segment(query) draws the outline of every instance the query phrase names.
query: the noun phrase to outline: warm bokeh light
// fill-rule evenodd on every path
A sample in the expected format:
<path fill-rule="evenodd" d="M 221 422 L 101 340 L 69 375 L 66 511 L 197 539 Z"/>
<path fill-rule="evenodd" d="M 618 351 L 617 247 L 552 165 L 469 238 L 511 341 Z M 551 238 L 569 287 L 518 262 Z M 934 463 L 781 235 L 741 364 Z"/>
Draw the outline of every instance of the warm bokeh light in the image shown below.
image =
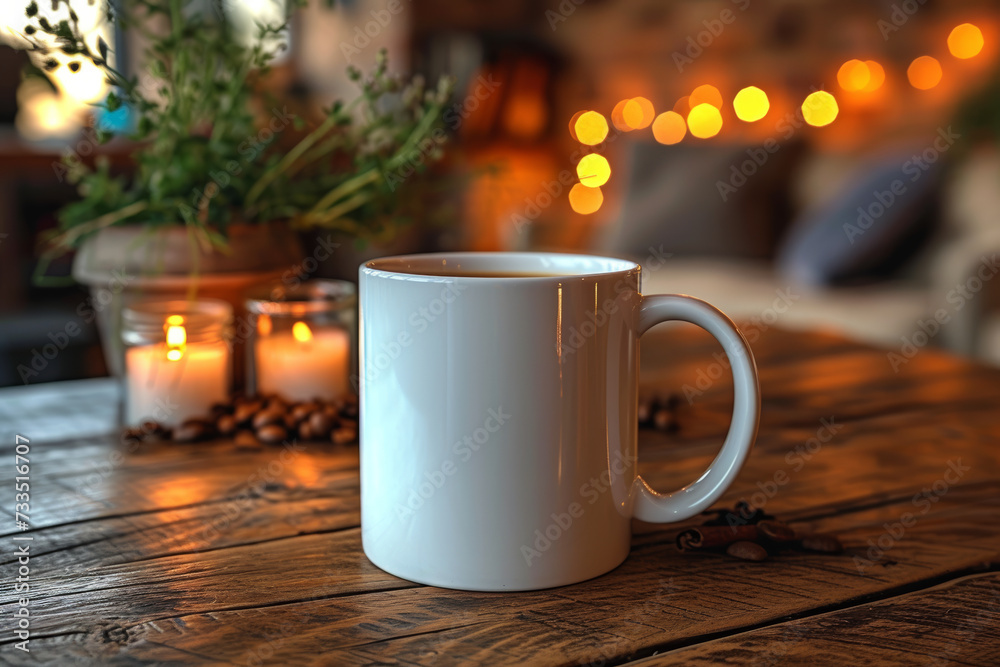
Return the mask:
<path fill-rule="evenodd" d="M 872 92 L 879 89 L 883 84 L 885 80 L 885 71 L 882 65 L 876 61 L 872 60 L 864 61 L 869 73 L 869 80 L 861 92 Z"/>
<path fill-rule="evenodd" d="M 588 187 L 580 183 L 576 183 L 571 189 L 569 193 L 569 199 L 571 207 L 576 213 L 585 214 L 591 214 L 599 210 L 603 203 L 603 194 L 600 187 Z"/>
<path fill-rule="evenodd" d="M 933 88 L 941 81 L 942 75 L 942 69 L 940 63 L 934 58 L 930 56 L 920 56 L 912 61 L 907 70 L 907 76 L 911 85 L 915 88 L 922 90 L 927 90 Z"/>
<path fill-rule="evenodd" d="M 683 139 L 687 132 L 687 127 L 683 116 L 674 111 L 668 111 L 657 116 L 652 125 L 652 130 L 655 140 L 660 143 L 666 145 L 673 145 L 678 143 Z"/>
<path fill-rule="evenodd" d="M 574 134 L 577 141 L 586 145 L 596 145 L 604 141 L 607 136 L 609 129 L 607 121 L 603 115 L 594 111 L 586 111 L 578 117 L 575 123 L 575 130 Z"/>
<path fill-rule="evenodd" d="M 598 187 L 605 184 L 609 180 L 611 172 L 610 166 L 607 160 L 601 155 L 595 153 L 591 153 L 583 157 L 577 165 L 577 174 L 581 183 L 590 188 Z"/>
<path fill-rule="evenodd" d="M 257 325 L 258 332 L 260 336 L 269 336 L 273 327 L 272 321 L 269 315 L 265 314 L 262 314 L 258 316 Z"/>
<path fill-rule="evenodd" d="M 306 323 L 298 320 L 293 326 L 292 333 L 295 340 L 301 343 L 308 343 L 313 339 L 313 335 L 310 329 Z"/>
<path fill-rule="evenodd" d="M 964 23 L 957 26 L 952 30 L 947 39 L 948 48 L 950 53 L 957 58 L 964 59 L 972 58 L 977 55 L 982 51 L 984 44 L 984 40 L 982 32 L 978 27 L 970 23 Z"/>
<path fill-rule="evenodd" d="M 579 141 L 576 131 L 576 124 L 579 119 L 583 114 L 588 112 L 586 110 L 582 110 L 576 112 L 571 118 L 568 124 L 569 132 L 574 141 Z"/>
<path fill-rule="evenodd" d="M 710 138 L 718 134 L 722 126 L 722 118 L 719 109 L 708 103 L 704 103 L 694 106 L 691 110 L 687 119 L 687 124 L 692 136 L 703 139 Z"/>
<path fill-rule="evenodd" d="M 709 104 L 720 110 L 723 105 L 723 99 L 721 93 L 715 86 L 709 84 L 705 84 L 697 87 L 693 90 L 689 98 L 689 104 L 692 109 L 701 104 Z"/>
<path fill-rule="evenodd" d="M 67 139 L 78 132 L 84 121 L 88 107 L 66 96 L 53 91 L 50 86 L 38 78 L 30 78 L 23 81 L 17 91 L 18 111 L 15 120 L 15 125 L 19 134 L 30 141 L 42 141 L 54 139 Z"/>
<path fill-rule="evenodd" d="M 675 112 L 684 117 L 690 112 L 690 96 L 683 96 L 675 103 L 672 109 Z"/>
<path fill-rule="evenodd" d="M 837 75 L 837 79 L 840 86 L 844 91 L 855 92 L 864 90 L 871 80 L 871 74 L 866 63 L 856 59 L 852 59 L 844 63 L 839 69 Z"/>
<path fill-rule="evenodd" d="M 804 120 L 810 125 L 816 127 L 822 127 L 830 124 L 835 120 L 839 112 L 839 108 L 836 100 L 833 95 L 825 91 L 816 91 L 807 96 L 801 107 Z"/>
<path fill-rule="evenodd" d="M 631 129 L 643 129 L 649 126 L 653 121 L 655 114 L 654 108 L 651 102 L 647 99 L 643 97 L 636 97 L 627 101 L 623 108 L 622 113 L 625 122 Z"/>
<path fill-rule="evenodd" d="M 613 109 L 611 117 L 613 125 L 620 131 L 627 132 L 631 131 L 633 128 L 625 121 L 624 114 L 624 110 L 626 106 L 631 100 L 625 99 L 618 102 Z"/>
<path fill-rule="evenodd" d="M 769 110 L 770 104 L 766 93 L 761 89 L 755 86 L 751 86 L 741 89 L 735 96 L 733 102 L 733 107 L 737 117 L 746 122 L 754 122 L 765 117 Z"/>

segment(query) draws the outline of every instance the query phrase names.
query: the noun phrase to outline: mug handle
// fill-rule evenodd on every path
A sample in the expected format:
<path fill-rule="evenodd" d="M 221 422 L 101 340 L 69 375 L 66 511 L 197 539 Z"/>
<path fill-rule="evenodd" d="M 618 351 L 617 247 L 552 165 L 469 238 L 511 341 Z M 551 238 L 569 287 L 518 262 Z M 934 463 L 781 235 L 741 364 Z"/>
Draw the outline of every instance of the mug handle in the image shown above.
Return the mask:
<path fill-rule="evenodd" d="M 680 521 L 695 516 L 713 504 L 733 482 L 750 452 L 757 433 L 760 414 L 760 391 L 755 361 L 746 339 L 729 317 L 705 301 L 685 295 L 654 295 L 641 297 L 638 332 L 640 336 L 656 324 L 668 321 L 683 321 L 695 324 L 709 332 L 722 345 L 731 365 L 734 383 L 734 410 L 730 427 L 722 449 L 707 470 L 694 482 L 677 491 L 665 495 L 656 491 L 640 476 L 636 478 L 636 491 L 634 495 L 633 517 L 647 522 L 664 523 Z"/>

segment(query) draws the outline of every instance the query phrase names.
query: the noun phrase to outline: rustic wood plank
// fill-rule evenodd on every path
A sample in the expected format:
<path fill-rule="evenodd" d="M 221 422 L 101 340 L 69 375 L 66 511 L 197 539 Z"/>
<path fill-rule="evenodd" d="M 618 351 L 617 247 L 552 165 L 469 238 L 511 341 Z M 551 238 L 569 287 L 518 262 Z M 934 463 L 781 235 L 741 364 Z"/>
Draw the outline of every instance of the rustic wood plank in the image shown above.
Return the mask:
<path fill-rule="evenodd" d="M 936 665 L 956 664 L 989 667 L 1000 664 L 1000 573 L 989 573 L 960 578 L 929 589 L 904 594 L 888 599 L 757 629 L 675 650 L 665 650 L 654 656 L 627 663 L 634 667 L 661 664 L 712 665 L 721 663 L 756 664 L 810 664 L 819 667 L 843 665 L 848 654 L 855 665 L 863 660 L 872 664 L 899 665 L 925 664 Z"/>
<path fill-rule="evenodd" d="M 756 345 L 765 408 L 757 448 L 724 502 L 746 499 L 806 528 L 839 532 L 849 546 L 842 556 L 792 555 L 761 564 L 745 564 L 719 555 L 680 555 L 672 545 L 678 527 L 636 523 L 632 555 L 616 572 L 583 584 L 550 591 L 503 595 L 453 592 L 410 584 L 375 569 L 361 554 L 358 524 L 357 452 L 351 449 L 309 445 L 262 480 L 258 474 L 281 455 L 273 448 L 238 449 L 229 442 L 192 447 L 166 444 L 132 451 L 112 436 L 45 445 L 33 460 L 33 607 L 32 657 L 21 656 L 0 636 L 0 655 L 25 664 L 40 655 L 61 661 L 259 664 L 263 661 L 329 664 L 460 662 L 519 665 L 530 658 L 553 664 L 628 660 L 667 647 L 836 609 L 932 585 L 955 576 L 997 568 L 1000 561 L 1000 427 L 994 413 L 1000 398 L 1000 374 L 926 349 L 894 374 L 885 353 L 832 336 L 769 330 Z M 692 480 L 712 458 L 727 427 L 732 391 L 727 371 L 676 409 L 680 430 L 675 434 L 641 433 L 641 471 L 657 488 L 675 488 Z M 714 362 L 715 343 L 701 334 L 674 329 L 643 349 L 645 385 L 680 393 Z M 897 540 L 892 527 L 908 512 L 915 520 Z M 6 616 L 13 600 L 5 590 L 0 615 Z"/>

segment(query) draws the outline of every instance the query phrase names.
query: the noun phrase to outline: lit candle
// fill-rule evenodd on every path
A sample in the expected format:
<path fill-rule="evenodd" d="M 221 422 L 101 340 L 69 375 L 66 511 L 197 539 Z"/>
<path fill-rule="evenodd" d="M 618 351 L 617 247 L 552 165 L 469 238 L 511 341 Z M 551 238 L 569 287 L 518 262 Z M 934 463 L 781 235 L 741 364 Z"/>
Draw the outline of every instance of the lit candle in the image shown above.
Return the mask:
<path fill-rule="evenodd" d="M 311 329 L 304 321 L 297 321 L 290 330 L 271 332 L 270 321 L 263 316 L 258 324 L 259 335 L 255 348 L 256 385 L 258 393 L 275 393 L 294 401 L 306 401 L 314 398 L 337 399 L 348 392 L 348 376 L 351 344 L 348 332 L 338 327 L 318 327 Z"/>
<path fill-rule="evenodd" d="M 128 347 L 125 353 L 127 400 L 126 421 L 134 426 L 149 418 L 165 425 L 177 425 L 189 418 L 208 415 L 212 403 L 224 401 L 228 397 L 230 362 L 229 346 L 223 340 L 189 343 L 183 317 L 173 314 L 166 319 L 166 342 Z"/>

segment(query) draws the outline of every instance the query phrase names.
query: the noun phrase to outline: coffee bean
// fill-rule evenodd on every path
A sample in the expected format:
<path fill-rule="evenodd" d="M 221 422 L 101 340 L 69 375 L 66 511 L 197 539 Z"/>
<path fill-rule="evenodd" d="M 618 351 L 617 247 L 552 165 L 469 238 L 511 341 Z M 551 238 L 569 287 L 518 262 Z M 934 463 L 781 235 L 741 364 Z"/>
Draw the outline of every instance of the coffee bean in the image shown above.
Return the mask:
<path fill-rule="evenodd" d="M 125 442 L 137 442 L 143 440 L 145 434 L 143 432 L 140 428 L 130 428 L 123 431 L 122 436 L 122 440 Z"/>
<path fill-rule="evenodd" d="M 298 403 L 290 410 L 289 415 L 293 424 L 298 424 L 310 416 L 310 414 L 320 408 L 319 404 L 312 402 L 305 402 L 303 403 Z"/>
<path fill-rule="evenodd" d="M 190 419 L 183 422 L 181 425 L 174 429 L 173 436 L 174 441 L 179 442 L 195 442 L 207 439 L 213 436 L 215 432 L 214 426 L 205 420 L 201 419 Z"/>
<path fill-rule="evenodd" d="M 324 439 L 330 435 L 331 430 L 336 426 L 336 420 L 330 414 L 322 410 L 317 410 L 310 415 L 309 420 L 309 424 L 312 434 L 315 439 Z"/>
<path fill-rule="evenodd" d="M 801 545 L 805 550 L 827 553 L 841 553 L 844 547 L 837 537 L 829 534 L 812 534 L 801 537 Z"/>
<path fill-rule="evenodd" d="M 645 426 L 649 424 L 655 411 L 655 406 L 654 401 L 648 398 L 640 398 L 638 403 L 637 414 L 638 422 L 640 426 Z"/>
<path fill-rule="evenodd" d="M 274 424 L 284 424 L 285 413 L 279 409 L 271 407 L 263 410 L 259 412 L 253 417 L 252 422 L 253 427 L 259 431 L 263 427 Z"/>
<path fill-rule="evenodd" d="M 147 436 L 164 436 L 168 431 L 163 425 L 155 421 L 145 421 L 140 426 L 140 430 Z"/>
<path fill-rule="evenodd" d="M 288 411 L 289 407 L 288 403 L 278 396 L 270 398 L 266 403 L 265 408 L 267 410 L 276 410 L 283 413 Z"/>
<path fill-rule="evenodd" d="M 271 423 L 258 428 L 256 431 L 257 438 L 261 441 L 268 444 L 273 444 L 278 443 L 287 438 L 287 432 L 285 428 L 279 424 Z"/>
<path fill-rule="evenodd" d="M 340 426 L 331 431 L 330 438 L 333 443 L 337 445 L 343 445 L 356 442 L 358 437 L 358 431 L 354 428 L 347 426 Z"/>
<path fill-rule="evenodd" d="M 260 444 L 257 438 L 253 432 L 248 430 L 239 430 L 234 437 L 234 444 L 240 447 L 255 447 Z"/>
<path fill-rule="evenodd" d="M 306 419 L 299 424 L 297 428 L 297 433 L 299 438 L 306 441 L 310 441 L 315 439 L 311 425 L 310 420 Z"/>
<path fill-rule="evenodd" d="M 262 408 L 262 403 L 259 401 L 246 401 L 236 405 L 233 415 L 239 425 L 244 425 L 249 424 L 252 419 Z"/>
<path fill-rule="evenodd" d="M 229 414 L 225 414 L 218 417 L 216 424 L 216 428 L 221 435 L 230 436 L 234 434 L 237 427 L 237 423 L 235 417 Z"/>
<path fill-rule="evenodd" d="M 359 414 L 359 406 L 355 403 L 346 403 L 339 409 L 339 415 L 351 419 L 357 419 Z"/>
<path fill-rule="evenodd" d="M 212 405 L 210 411 L 213 417 L 232 414 L 235 406 L 230 402 L 220 402 Z"/>
<path fill-rule="evenodd" d="M 788 525 L 778 521 L 769 520 L 758 522 L 757 527 L 758 531 L 770 540 L 778 542 L 784 542 L 796 540 L 796 534 Z"/>
<path fill-rule="evenodd" d="M 671 427 L 674 421 L 674 416 L 667 408 L 661 408 L 655 412 L 653 419 L 653 424 L 658 430 L 665 431 L 670 430 Z"/>
<path fill-rule="evenodd" d="M 728 555 L 739 559 L 758 562 L 767 558 L 767 551 L 760 545 L 753 542 L 745 541 L 739 541 L 730 544 L 726 551 Z"/>

